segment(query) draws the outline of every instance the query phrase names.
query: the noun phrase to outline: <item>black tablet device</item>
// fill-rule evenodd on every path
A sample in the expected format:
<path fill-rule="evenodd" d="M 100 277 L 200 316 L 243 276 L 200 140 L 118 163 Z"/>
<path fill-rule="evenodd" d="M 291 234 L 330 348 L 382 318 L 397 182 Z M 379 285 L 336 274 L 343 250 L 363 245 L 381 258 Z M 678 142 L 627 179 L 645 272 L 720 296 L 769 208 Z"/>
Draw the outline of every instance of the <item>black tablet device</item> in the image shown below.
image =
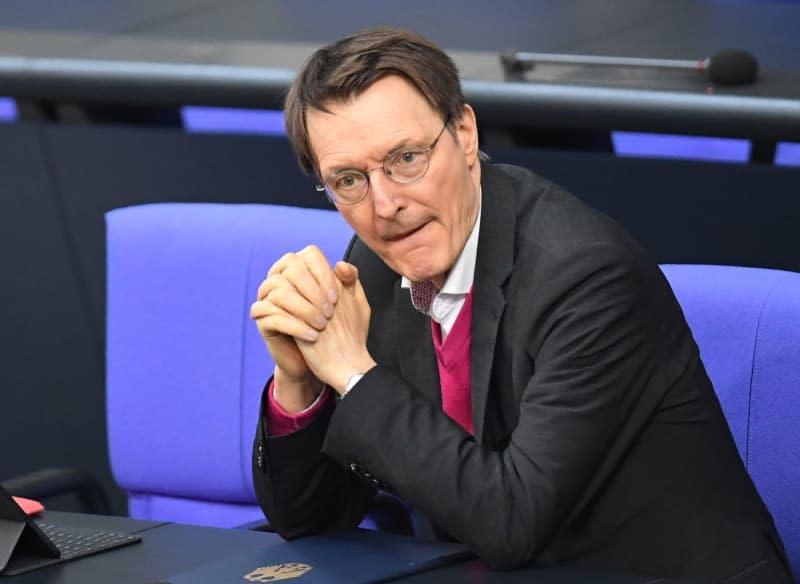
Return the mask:
<path fill-rule="evenodd" d="M 141 536 L 137 534 L 126 534 L 79 527 L 57 525 L 35 520 L 27 515 L 4 489 L 0 486 L 0 575 L 15 575 L 52 564 L 68 561 L 88 555 L 141 541 Z"/>

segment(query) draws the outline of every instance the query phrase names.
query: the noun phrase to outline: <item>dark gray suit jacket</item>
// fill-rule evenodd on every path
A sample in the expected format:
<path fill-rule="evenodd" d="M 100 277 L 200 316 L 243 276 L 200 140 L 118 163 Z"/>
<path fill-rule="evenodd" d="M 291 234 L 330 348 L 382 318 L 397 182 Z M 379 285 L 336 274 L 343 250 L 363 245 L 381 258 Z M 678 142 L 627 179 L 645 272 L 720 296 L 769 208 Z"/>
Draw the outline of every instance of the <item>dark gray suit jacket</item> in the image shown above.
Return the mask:
<path fill-rule="evenodd" d="M 341 401 L 334 403 L 310 425 L 288 436 L 265 438 L 264 420 L 260 420 L 254 448 L 254 473 L 257 495 L 271 523 L 286 538 L 359 523 L 376 487 L 394 491 L 446 531 L 498 567 L 514 567 L 533 560 L 672 577 L 695 577 L 717 582 L 742 572 L 741 581 L 778 581 L 786 563 L 772 521 L 745 471 L 680 308 L 660 270 L 617 225 L 552 184 L 522 168 L 484 164 L 482 171 L 482 214 L 474 286 L 471 358 L 474 437 L 442 412 L 438 374 L 428 318 L 415 311 L 397 276 L 357 238 L 348 252 L 348 260 L 357 265 L 372 311 L 368 348 L 378 364 Z"/>

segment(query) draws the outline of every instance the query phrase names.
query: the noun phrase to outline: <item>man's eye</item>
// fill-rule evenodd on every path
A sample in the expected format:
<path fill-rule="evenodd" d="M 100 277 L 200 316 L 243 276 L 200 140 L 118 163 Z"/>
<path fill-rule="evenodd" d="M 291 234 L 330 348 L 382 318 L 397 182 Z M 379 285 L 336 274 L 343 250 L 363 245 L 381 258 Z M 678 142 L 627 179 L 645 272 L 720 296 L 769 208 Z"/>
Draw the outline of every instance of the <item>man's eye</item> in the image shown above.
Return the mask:
<path fill-rule="evenodd" d="M 336 190 L 345 190 L 352 189 L 356 187 L 360 184 L 361 176 L 353 174 L 348 174 L 339 177 L 336 179 L 334 185 Z"/>
<path fill-rule="evenodd" d="M 416 162 L 418 157 L 420 156 L 420 153 L 416 151 L 405 151 L 400 153 L 397 157 L 397 164 L 402 165 L 410 165 Z"/>

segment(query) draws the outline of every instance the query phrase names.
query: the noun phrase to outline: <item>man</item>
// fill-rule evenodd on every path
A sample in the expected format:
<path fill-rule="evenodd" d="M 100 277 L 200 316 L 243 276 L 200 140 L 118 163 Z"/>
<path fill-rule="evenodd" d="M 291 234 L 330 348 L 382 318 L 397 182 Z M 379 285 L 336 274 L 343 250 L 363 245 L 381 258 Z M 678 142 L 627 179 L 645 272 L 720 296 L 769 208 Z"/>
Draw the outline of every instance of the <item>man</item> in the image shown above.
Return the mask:
<path fill-rule="evenodd" d="M 277 367 L 264 395 L 254 450 L 254 479 L 259 500 L 273 526 L 287 539 L 361 521 L 377 488 L 393 491 L 496 567 L 509 568 L 533 561 L 666 576 L 732 582 L 789 582 L 786 563 L 776 531 L 741 462 L 679 306 L 659 269 L 617 225 L 550 183 L 524 169 L 488 164 L 479 153 L 475 113 L 463 100 L 454 64 L 441 50 L 411 32 L 374 30 L 356 34 L 315 53 L 295 80 L 286 102 L 287 131 L 303 168 L 317 176 L 321 186 L 356 233 L 345 259 L 333 269 L 315 246 L 285 256 L 270 269 L 251 311 Z"/>

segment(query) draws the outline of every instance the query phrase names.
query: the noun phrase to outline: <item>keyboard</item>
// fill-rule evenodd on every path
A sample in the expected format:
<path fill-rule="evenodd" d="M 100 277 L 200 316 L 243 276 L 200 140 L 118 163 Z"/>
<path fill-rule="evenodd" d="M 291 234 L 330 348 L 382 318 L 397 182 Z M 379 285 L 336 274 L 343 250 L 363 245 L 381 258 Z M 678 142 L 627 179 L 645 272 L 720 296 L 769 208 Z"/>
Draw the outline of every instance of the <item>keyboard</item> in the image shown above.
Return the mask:
<path fill-rule="evenodd" d="M 68 560 L 141 541 L 141 536 L 137 534 L 126 534 L 72 526 L 66 527 L 37 521 L 36 524 L 60 551 L 62 560 Z"/>

